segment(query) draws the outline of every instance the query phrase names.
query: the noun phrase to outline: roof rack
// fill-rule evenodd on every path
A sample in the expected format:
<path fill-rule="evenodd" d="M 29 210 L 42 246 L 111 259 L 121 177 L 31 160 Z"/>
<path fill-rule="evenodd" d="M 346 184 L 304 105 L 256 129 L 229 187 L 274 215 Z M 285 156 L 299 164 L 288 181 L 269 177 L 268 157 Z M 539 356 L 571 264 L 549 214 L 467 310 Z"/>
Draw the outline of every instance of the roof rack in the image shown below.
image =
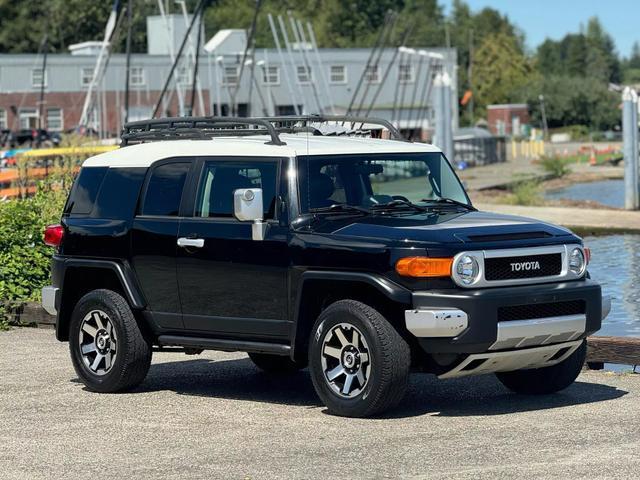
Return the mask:
<path fill-rule="evenodd" d="M 242 136 L 269 135 L 271 140 L 265 143 L 272 145 L 287 145 L 279 138 L 279 133 L 294 133 L 309 132 L 315 135 L 323 135 L 323 132 L 311 124 L 334 122 L 351 123 L 352 133 L 362 132 L 365 123 L 378 125 L 389 130 L 391 137 L 397 140 L 406 141 L 395 127 L 387 120 L 375 118 L 335 115 L 309 115 L 305 116 L 245 117 L 173 117 L 138 121 L 125 124 L 121 136 L 121 147 L 139 143 L 167 140 L 190 139 L 208 139 L 218 136 Z M 362 124 L 358 130 L 354 128 L 357 123 Z"/>

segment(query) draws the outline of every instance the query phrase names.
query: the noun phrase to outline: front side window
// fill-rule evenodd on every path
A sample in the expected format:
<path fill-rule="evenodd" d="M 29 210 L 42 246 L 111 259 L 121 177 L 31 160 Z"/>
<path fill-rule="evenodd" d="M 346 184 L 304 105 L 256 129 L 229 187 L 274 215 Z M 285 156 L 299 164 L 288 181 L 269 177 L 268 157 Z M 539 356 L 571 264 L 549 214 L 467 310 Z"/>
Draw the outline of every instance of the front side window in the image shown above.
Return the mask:
<path fill-rule="evenodd" d="M 195 216 L 207 218 L 212 217 L 233 217 L 234 205 L 234 190 L 249 188 L 260 188 L 263 192 L 264 219 L 274 218 L 277 182 L 277 162 L 264 161 L 252 162 L 239 162 L 210 161 L 205 164 L 201 178 L 196 203 Z"/>
<path fill-rule="evenodd" d="M 301 211 L 308 212 L 338 204 L 369 208 L 398 200 L 426 207 L 431 203 L 437 202 L 441 199 L 448 199 L 470 205 L 467 195 L 449 163 L 442 153 L 428 153 L 316 156 L 301 157 L 299 166 Z"/>
<path fill-rule="evenodd" d="M 178 216 L 180 203 L 185 182 L 190 166 L 190 162 L 173 162 L 160 165 L 154 168 L 148 182 L 141 211 L 141 215 L 154 216 Z"/>

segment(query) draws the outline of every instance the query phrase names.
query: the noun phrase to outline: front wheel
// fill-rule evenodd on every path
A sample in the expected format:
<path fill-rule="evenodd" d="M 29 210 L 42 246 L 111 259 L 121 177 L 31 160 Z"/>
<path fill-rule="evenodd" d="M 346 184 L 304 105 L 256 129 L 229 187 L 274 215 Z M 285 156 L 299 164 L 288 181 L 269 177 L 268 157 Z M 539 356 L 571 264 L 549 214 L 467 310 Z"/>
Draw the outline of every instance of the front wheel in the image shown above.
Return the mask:
<path fill-rule="evenodd" d="M 316 392 L 332 414 L 350 417 L 365 417 L 380 413 L 391 408 L 401 401 L 407 389 L 410 364 L 410 349 L 408 344 L 379 312 L 366 304 L 352 300 L 342 300 L 334 303 L 321 313 L 312 331 L 309 350 L 309 364 L 311 376 Z"/>
<path fill-rule="evenodd" d="M 74 308 L 70 325 L 69 345 L 73 365 L 78 376 L 88 389 L 98 392 L 107 393 L 131 389 L 143 381 L 149 369 L 152 355 L 151 345 L 147 342 L 139 328 L 129 305 L 121 295 L 113 291 L 101 289 L 90 292 L 83 296 Z"/>
<path fill-rule="evenodd" d="M 515 393 L 535 395 L 548 394 L 554 393 L 562 390 L 570 386 L 576 379 L 580 373 L 585 362 L 587 348 L 586 339 L 571 355 L 561 362 L 553 366 L 535 369 L 521 370 L 496 373 L 496 376 L 503 385 Z"/>

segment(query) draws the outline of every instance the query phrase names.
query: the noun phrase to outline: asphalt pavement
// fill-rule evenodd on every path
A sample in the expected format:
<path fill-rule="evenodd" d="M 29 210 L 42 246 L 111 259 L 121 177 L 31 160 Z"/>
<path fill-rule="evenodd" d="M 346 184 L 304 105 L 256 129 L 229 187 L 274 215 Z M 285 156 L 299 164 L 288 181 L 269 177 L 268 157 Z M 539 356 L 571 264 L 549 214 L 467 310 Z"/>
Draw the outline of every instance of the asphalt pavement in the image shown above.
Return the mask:
<path fill-rule="evenodd" d="M 380 419 L 351 419 L 329 416 L 316 397 L 307 371 L 284 377 L 272 377 L 258 371 L 244 354 L 207 352 L 197 357 L 174 353 L 156 353 L 147 380 L 134 392 L 123 394 L 97 394 L 86 391 L 75 375 L 68 356 L 68 345 L 55 341 L 53 330 L 17 329 L 0 333 L 0 479 L 82 478 L 86 479 L 173 478 L 267 479 L 272 478 L 427 478 L 434 479 L 521 478 L 640 478 L 640 375 L 585 372 L 566 392 L 546 397 L 517 396 L 506 391 L 492 376 L 440 381 L 429 375 L 413 375 L 407 398 L 394 412 Z"/>

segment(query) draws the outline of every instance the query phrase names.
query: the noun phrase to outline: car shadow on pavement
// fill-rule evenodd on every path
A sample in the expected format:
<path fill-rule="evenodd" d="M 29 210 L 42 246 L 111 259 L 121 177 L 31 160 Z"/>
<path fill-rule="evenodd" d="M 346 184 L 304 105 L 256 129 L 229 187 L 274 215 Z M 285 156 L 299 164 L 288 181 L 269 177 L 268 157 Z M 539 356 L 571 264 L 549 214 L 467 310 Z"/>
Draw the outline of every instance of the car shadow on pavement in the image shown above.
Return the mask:
<path fill-rule="evenodd" d="M 510 392 L 492 375 L 443 380 L 438 380 L 434 375 L 412 374 L 406 398 L 396 408 L 379 418 L 404 418 L 424 415 L 445 416 L 493 416 L 519 412 L 536 411 L 606 401 L 622 397 L 629 392 L 604 384 L 578 381 L 562 392 L 546 396 L 517 395 Z M 326 411 L 315 392 L 307 369 L 287 375 L 268 374 L 261 371 L 247 358 L 227 360 L 200 359 L 152 364 L 147 379 L 131 393 L 138 393 L 168 390 L 183 395 L 233 399 L 316 408 Z"/>

